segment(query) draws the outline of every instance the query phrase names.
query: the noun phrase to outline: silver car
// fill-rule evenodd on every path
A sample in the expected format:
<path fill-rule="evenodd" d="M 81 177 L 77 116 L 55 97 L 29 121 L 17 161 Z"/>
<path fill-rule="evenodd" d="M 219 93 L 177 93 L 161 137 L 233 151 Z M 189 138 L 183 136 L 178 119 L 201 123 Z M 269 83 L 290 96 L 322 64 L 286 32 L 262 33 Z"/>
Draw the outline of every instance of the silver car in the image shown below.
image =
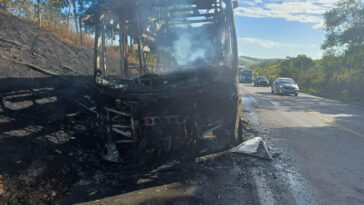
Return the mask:
<path fill-rule="evenodd" d="M 274 95 L 275 93 L 280 94 L 293 94 L 296 96 L 298 96 L 299 91 L 299 87 L 295 81 L 293 79 L 289 78 L 277 78 L 272 84 L 271 89 L 272 87 L 271 91 Z"/>

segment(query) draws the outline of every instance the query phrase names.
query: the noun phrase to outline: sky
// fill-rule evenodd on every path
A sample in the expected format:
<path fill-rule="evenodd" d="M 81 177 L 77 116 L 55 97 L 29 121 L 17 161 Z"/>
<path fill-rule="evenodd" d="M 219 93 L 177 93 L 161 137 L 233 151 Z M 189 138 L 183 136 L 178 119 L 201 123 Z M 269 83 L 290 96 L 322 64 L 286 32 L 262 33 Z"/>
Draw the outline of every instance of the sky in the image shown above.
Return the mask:
<path fill-rule="evenodd" d="M 240 5 L 235 11 L 239 50 L 239 55 L 261 58 L 279 58 L 294 57 L 300 54 L 304 54 L 314 59 L 319 59 L 322 55 L 321 45 L 325 39 L 325 32 L 323 28 L 324 23 L 323 14 L 329 9 L 335 6 L 337 0 L 245 0 L 240 0 Z"/>

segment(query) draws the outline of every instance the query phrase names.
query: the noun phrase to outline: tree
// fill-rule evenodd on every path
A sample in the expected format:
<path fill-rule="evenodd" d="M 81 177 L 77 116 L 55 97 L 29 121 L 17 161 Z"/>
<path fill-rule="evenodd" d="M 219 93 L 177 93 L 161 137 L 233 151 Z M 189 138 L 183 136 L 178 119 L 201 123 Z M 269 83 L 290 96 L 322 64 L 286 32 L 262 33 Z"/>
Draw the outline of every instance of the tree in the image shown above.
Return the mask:
<path fill-rule="evenodd" d="M 41 7 L 42 3 L 42 0 L 38 0 L 38 12 L 37 10 L 38 14 L 38 26 L 41 27 L 41 18 L 42 16 L 41 9 L 42 5 Z"/>
<path fill-rule="evenodd" d="M 25 16 L 29 19 L 27 20 L 33 21 L 34 19 L 34 15 L 33 11 L 34 7 L 34 2 L 31 0 L 24 0 L 21 2 L 25 12 Z"/>
<path fill-rule="evenodd" d="M 66 22 L 68 30 L 70 28 L 71 10 L 72 4 L 71 0 L 60 0 L 62 5 L 62 8 L 67 8 L 68 12 L 67 10 L 66 16 L 67 14 L 67 18 Z"/>
<path fill-rule="evenodd" d="M 298 68 L 303 71 L 304 71 L 313 66 L 314 65 L 314 61 L 310 58 L 305 55 L 298 55 L 297 57 L 293 58 L 287 58 L 292 61 L 294 67 Z"/>
<path fill-rule="evenodd" d="M 78 22 L 77 7 L 77 0 L 72 0 L 72 1 L 74 16 L 75 25 L 76 29 L 76 33 L 78 33 Z"/>
<path fill-rule="evenodd" d="M 5 13 L 6 15 L 7 11 L 8 6 L 9 8 L 9 4 L 8 0 L 4 1 L 1 1 L 0 4 L 0 12 Z"/>
<path fill-rule="evenodd" d="M 100 7 L 100 5 L 106 1 L 107 0 L 78 0 L 79 12 L 78 12 L 80 16 L 84 17 L 88 15 L 92 16 L 96 16 Z M 94 29 L 94 27 L 92 23 L 90 22 L 84 22 L 83 27 L 84 28 L 86 32 L 92 32 Z"/>
<path fill-rule="evenodd" d="M 322 46 L 322 48 L 329 52 L 336 51 L 344 51 L 352 47 L 360 46 L 364 44 L 364 4 L 363 0 L 342 0 L 337 4 L 336 8 L 330 10 L 324 14 L 325 20 L 325 29 L 327 33 L 325 42 Z"/>

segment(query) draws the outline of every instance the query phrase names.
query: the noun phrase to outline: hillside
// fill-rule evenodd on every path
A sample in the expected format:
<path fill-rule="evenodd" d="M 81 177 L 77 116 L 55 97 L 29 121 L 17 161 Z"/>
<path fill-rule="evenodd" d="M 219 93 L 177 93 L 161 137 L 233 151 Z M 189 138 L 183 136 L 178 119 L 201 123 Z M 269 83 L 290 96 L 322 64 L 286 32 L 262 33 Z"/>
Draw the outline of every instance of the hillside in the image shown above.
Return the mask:
<path fill-rule="evenodd" d="M 93 53 L 92 48 L 82 47 L 76 44 L 72 44 L 66 41 L 66 39 L 60 39 L 51 33 L 42 29 L 31 23 L 22 20 L 16 17 L 0 13 L 0 77 L 42 77 L 54 75 L 93 75 L 93 63 L 92 65 Z"/>
<path fill-rule="evenodd" d="M 239 59 L 239 64 L 242 65 L 243 65 L 249 68 L 249 67 L 260 64 L 265 63 L 269 64 L 273 64 L 277 62 L 280 59 L 264 59 L 251 57 L 245 56 L 240 56 Z"/>

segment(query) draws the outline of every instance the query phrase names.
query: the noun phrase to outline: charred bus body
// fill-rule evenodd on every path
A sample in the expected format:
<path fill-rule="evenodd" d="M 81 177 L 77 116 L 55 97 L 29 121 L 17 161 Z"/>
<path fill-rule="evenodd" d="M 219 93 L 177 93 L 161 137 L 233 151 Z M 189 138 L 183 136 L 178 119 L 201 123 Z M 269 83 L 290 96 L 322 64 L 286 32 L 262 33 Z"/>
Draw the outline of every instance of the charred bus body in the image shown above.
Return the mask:
<path fill-rule="evenodd" d="M 115 161 L 132 156 L 140 158 L 153 153 L 163 153 L 174 150 L 192 147 L 208 133 L 213 133 L 221 144 L 230 144 L 238 142 L 239 138 L 238 129 L 240 122 L 240 99 L 238 95 L 237 56 L 237 46 L 233 11 L 235 2 L 227 0 L 112 0 L 102 6 L 98 14 L 92 18 L 95 29 L 95 52 L 94 63 L 97 100 L 98 126 L 101 131 L 100 135 L 105 144 L 105 156 L 107 160 Z M 107 49 L 111 48 L 107 42 L 107 36 L 112 31 L 111 44 L 118 42 L 118 46 L 120 65 L 120 75 L 110 75 L 106 66 L 108 58 Z"/>

